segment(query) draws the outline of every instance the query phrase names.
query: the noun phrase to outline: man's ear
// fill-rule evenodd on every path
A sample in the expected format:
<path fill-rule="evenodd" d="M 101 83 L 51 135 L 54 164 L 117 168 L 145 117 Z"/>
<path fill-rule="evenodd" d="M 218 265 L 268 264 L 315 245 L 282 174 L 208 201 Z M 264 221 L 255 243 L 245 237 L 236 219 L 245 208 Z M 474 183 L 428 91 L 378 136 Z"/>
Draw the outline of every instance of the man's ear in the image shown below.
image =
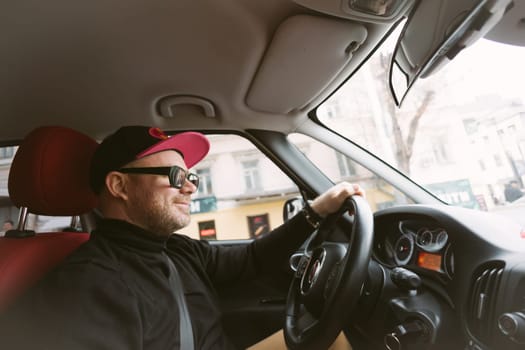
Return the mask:
<path fill-rule="evenodd" d="M 106 175 L 105 181 L 106 187 L 111 196 L 125 200 L 129 199 L 128 198 L 127 187 L 128 183 L 128 179 L 126 175 L 120 172 L 112 171 Z"/>

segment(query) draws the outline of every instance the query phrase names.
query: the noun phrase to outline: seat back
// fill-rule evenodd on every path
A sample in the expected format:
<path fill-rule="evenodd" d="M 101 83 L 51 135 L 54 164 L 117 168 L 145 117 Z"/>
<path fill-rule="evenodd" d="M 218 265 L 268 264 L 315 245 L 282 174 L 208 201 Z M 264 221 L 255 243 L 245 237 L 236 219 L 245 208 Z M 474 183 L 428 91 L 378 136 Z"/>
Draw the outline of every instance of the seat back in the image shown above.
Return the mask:
<path fill-rule="evenodd" d="M 9 176 L 8 185 L 10 199 L 20 210 L 19 224 L 16 229 L 8 231 L 5 236 L 0 238 L 0 311 L 41 278 L 80 245 L 88 239 L 88 233 L 66 232 L 49 232 L 36 234 L 26 228 L 28 213 L 52 216 L 75 216 L 91 211 L 96 205 L 96 195 L 90 190 L 88 177 L 90 160 L 98 144 L 92 139 L 67 127 L 40 127 L 27 135 L 14 157 Z"/>

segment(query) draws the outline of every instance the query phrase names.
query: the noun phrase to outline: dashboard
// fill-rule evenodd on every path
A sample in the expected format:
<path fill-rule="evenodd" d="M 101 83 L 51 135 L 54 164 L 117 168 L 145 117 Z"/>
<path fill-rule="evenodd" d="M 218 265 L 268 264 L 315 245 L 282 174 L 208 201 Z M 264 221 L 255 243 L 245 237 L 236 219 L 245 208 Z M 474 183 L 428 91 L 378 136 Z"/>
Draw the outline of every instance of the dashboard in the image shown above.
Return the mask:
<path fill-rule="evenodd" d="M 374 216 L 374 243 L 368 279 L 365 283 L 356 318 L 346 333 L 354 348 L 453 349 L 525 349 L 525 232 L 519 225 L 497 215 L 461 208 L 442 206 L 408 205 L 377 211 Z"/>
<path fill-rule="evenodd" d="M 449 234 L 445 228 L 441 227 L 435 222 L 429 219 L 408 219 L 404 220 L 400 220 L 387 229 L 387 234 L 381 239 L 376 241 L 375 251 L 377 259 L 388 266 L 406 266 L 414 268 L 418 268 L 439 273 L 451 280 L 454 274 L 454 249 L 449 239 Z"/>

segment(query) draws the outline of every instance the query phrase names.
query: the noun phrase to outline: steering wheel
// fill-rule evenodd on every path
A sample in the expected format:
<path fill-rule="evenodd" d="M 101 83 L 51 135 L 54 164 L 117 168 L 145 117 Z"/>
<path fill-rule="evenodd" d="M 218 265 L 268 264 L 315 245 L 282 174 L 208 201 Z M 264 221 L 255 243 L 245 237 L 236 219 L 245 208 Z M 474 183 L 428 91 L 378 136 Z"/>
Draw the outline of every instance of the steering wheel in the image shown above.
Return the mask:
<path fill-rule="evenodd" d="M 360 296 L 364 282 L 366 278 L 371 254 L 373 239 L 373 217 L 370 207 L 364 198 L 360 196 L 354 196 L 347 199 L 339 211 L 326 217 L 311 237 L 300 259 L 293 279 L 291 283 L 287 299 L 284 333 L 286 343 L 289 349 L 326 349 L 331 345 L 345 325 Z M 348 209 L 354 212 L 354 220 L 349 242 L 342 243 L 326 241 L 330 234 L 335 228 L 337 222 Z"/>

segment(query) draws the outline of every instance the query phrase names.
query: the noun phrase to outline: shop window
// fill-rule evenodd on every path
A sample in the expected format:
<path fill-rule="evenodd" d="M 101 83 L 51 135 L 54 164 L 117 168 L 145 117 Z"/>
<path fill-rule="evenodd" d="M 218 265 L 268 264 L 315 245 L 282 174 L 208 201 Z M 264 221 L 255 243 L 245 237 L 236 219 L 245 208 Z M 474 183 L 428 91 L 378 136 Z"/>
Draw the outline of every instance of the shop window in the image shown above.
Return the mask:
<path fill-rule="evenodd" d="M 254 237 L 262 235 L 266 233 L 270 232 L 269 218 L 268 214 L 260 214 L 262 215 L 248 216 L 248 224 L 250 237 Z"/>
<path fill-rule="evenodd" d="M 200 239 L 205 240 L 216 240 L 217 236 L 216 235 L 215 221 L 214 220 L 211 220 L 207 221 L 198 222 L 199 234 Z"/>

